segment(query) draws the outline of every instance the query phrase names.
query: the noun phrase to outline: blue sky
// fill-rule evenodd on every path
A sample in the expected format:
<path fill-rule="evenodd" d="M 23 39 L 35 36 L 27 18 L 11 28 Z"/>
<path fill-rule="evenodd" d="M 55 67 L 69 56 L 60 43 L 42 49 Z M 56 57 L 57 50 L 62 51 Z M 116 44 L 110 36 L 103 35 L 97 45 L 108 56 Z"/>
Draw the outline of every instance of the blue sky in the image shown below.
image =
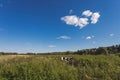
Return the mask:
<path fill-rule="evenodd" d="M 65 51 L 69 51 L 67 50 L 74 51 L 80 49 L 93 48 L 101 46 L 107 46 L 116 44 L 120 44 L 120 10 L 119 6 L 120 4 L 120 0 L 114 0 L 116 1 L 110 0 L 0 0 L 0 51 L 9 52 L 48 52 Z"/>

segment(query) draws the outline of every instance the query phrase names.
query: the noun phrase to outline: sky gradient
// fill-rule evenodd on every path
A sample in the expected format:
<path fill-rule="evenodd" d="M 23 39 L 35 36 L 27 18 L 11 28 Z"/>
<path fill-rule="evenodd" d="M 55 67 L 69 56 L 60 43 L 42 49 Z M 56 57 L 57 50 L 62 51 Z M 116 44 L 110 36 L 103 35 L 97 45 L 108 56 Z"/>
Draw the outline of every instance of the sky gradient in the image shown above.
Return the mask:
<path fill-rule="evenodd" d="M 120 44 L 120 9 L 119 4 L 120 6 L 120 0 L 114 0 L 116 1 L 110 0 L 0 0 L 0 52 L 21 52 L 48 52 L 69 51 L 67 50 L 74 51 L 80 49 L 93 48 L 101 46 L 108 46 L 118 44 Z M 98 13 L 100 15 L 99 18 L 96 23 L 93 24 L 91 19 L 94 13 Z M 88 15 L 90 16 L 83 15 L 83 12 L 88 10 L 93 13 Z M 84 27 L 79 25 L 84 24 Z M 85 18 L 83 19 L 81 21 L 81 18 Z M 69 17 L 74 16 L 71 18 Z M 65 17 L 68 16 L 67 18 Z"/>

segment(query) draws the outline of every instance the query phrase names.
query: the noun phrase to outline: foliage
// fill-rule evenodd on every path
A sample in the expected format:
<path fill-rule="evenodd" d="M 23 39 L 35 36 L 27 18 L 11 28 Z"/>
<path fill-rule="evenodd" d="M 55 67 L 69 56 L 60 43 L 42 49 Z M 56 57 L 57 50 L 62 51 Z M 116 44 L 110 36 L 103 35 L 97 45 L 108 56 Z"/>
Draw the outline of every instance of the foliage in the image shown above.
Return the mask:
<path fill-rule="evenodd" d="M 114 46 L 104 47 L 94 48 L 90 49 L 86 49 L 80 50 L 73 52 L 73 51 L 59 52 L 43 53 L 18 53 L 14 52 L 10 53 L 0 52 L 0 55 L 15 55 L 19 54 L 24 55 L 59 55 L 57 54 L 62 55 L 69 55 L 73 54 L 86 55 L 98 55 L 105 54 L 105 55 L 109 54 L 113 54 L 120 55 L 117 53 L 120 53 L 120 45 L 112 45 Z"/>
<path fill-rule="evenodd" d="M 120 53 L 120 45 L 114 45 L 116 46 L 103 47 L 95 48 L 91 49 L 87 49 L 79 50 L 76 52 L 74 52 L 74 54 L 85 55 L 89 55 L 87 54 L 94 55 L 107 54 L 116 54 Z"/>

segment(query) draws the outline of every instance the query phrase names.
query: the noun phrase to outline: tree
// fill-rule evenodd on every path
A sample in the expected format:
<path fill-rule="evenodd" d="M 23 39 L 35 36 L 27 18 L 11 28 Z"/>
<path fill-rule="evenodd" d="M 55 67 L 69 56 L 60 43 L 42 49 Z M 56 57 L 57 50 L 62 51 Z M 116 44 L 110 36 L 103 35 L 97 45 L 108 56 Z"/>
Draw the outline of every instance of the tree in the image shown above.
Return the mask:
<path fill-rule="evenodd" d="M 108 52 L 107 48 L 103 47 L 99 47 L 96 52 L 98 54 L 108 54 Z"/>

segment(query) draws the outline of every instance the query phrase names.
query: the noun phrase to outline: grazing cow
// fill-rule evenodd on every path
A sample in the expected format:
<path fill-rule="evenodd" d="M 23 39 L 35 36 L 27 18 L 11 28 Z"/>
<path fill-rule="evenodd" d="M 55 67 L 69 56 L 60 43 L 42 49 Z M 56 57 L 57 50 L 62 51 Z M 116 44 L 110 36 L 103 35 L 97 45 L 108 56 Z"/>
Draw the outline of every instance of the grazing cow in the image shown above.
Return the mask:
<path fill-rule="evenodd" d="M 63 61 L 69 64 L 73 64 L 74 63 L 74 59 L 71 57 L 61 57 L 61 61 Z"/>
<path fill-rule="evenodd" d="M 65 57 L 61 57 L 61 61 L 64 61 L 65 59 Z"/>

